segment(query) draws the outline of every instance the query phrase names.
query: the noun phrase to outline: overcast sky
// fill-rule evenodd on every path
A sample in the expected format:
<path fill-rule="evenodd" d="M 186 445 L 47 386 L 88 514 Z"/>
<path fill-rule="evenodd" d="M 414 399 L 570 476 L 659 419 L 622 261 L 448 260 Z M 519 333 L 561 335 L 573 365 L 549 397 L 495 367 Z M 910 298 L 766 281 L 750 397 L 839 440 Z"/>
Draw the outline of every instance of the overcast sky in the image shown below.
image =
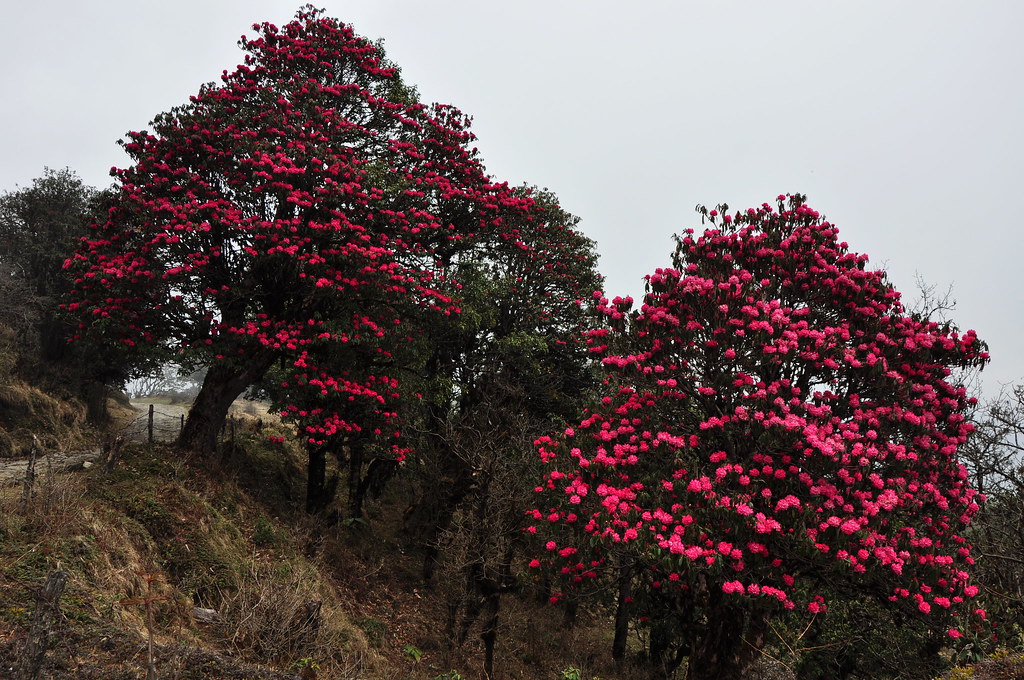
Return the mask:
<path fill-rule="evenodd" d="M 1021 338 L 1024 290 L 1022 209 L 1016 205 L 1024 186 L 1024 3 L 1019 0 L 956 2 L 781 0 L 601 2 L 438 0 L 323 0 L 318 4 L 368 38 L 383 38 L 389 56 L 426 100 L 455 104 L 472 117 L 487 170 L 499 180 L 550 187 L 597 243 L 609 295 L 642 295 L 644 275 L 669 262 L 673 233 L 698 224 L 693 206 L 726 202 L 734 209 L 758 205 L 781 193 L 798 192 L 840 228 L 841 237 L 886 270 L 908 300 L 916 297 L 915 275 L 943 291 L 951 285 L 958 304 L 952 318 L 964 329 L 973 328 L 990 344 L 993 360 L 985 375 L 986 395 L 1024 378 Z M 115 141 L 177 104 L 242 60 L 236 41 L 256 21 L 288 22 L 300 3 L 275 0 L 110 0 L 0 1 L 5 35 L 0 44 L 1 191 L 29 185 L 46 167 L 71 167 L 90 185 L 107 186 L 109 168 L 129 163 Z"/>

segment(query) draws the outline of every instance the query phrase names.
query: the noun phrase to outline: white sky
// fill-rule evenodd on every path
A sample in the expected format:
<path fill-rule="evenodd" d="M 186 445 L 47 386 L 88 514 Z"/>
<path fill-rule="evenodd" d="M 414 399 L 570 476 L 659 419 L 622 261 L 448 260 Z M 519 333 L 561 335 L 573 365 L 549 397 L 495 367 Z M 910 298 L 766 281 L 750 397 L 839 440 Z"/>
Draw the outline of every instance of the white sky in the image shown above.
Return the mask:
<path fill-rule="evenodd" d="M 1024 305 L 1022 212 L 1014 206 L 1024 183 L 1024 4 L 1019 0 L 921 1 L 729 0 L 622 1 L 323 0 L 318 4 L 368 38 L 384 38 L 389 55 L 426 101 L 451 102 L 472 116 L 487 169 L 500 180 L 546 186 L 559 195 L 565 208 L 581 217 L 583 230 L 597 242 L 609 295 L 642 295 L 642 276 L 669 262 L 672 234 L 700 223 L 692 209 L 699 203 L 746 208 L 787 192 L 807 193 L 811 204 L 839 226 L 842 238 L 885 268 L 908 299 L 916 298 L 915 273 L 944 291 L 951 284 L 958 304 L 953 316 L 962 329 L 975 328 L 990 345 L 994 360 L 984 376 L 987 397 L 1002 384 L 1024 380 L 1020 335 Z M 36 0 L 0 0 L 5 35 L 0 44 L 0 191 L 28 185 L 45 167 L 74 169 L 89 185 L 109 185 L 108 169 L 129 162 L 114 141 L 177 104 L 242 60 L 236 40 L 256 21 L 288 22 L 300 3 L 277 0 Z"/>

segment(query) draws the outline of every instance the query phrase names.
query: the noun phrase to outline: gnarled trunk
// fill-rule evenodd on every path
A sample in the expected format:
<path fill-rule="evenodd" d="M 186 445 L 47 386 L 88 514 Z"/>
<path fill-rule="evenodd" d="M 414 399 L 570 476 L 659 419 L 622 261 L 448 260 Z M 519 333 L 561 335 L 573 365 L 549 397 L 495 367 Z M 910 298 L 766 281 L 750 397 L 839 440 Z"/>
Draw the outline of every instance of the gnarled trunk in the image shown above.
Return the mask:
<path fill-rule="evenodd" d="M 216 450 L 218 434 L 223 427 L 230 405 L 247 388 L 262 377 L 274 360 L 270 353 L 251 357 L 249 362 L 242 366 L 234 366 L 223 363 L 215 363 L 209 367 L 201 388 L 190 410 L 177 442 L 178 448 L 187 451 L 192 451 L 205 455 L 211 454 Z"/>

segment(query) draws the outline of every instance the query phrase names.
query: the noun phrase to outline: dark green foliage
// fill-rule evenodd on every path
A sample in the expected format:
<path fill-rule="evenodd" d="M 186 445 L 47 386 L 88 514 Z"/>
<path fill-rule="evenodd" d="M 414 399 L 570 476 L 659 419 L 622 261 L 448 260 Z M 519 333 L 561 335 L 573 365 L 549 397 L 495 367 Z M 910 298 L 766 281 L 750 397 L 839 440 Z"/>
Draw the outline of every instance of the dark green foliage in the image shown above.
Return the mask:
<path fill-rule="evenodd" d="M 21 350 L 20 370 L 27 378 L 35 378 L 45 371 L 44 363 L 67 359 L 66 341 L 70 331 L 58 314 L 58 305 L 71 286 L 63 271 L 63 263 L 75 247 L 76 239 L 85 234 L 92 205 L 96 196 L 95 190 L 87 186 L 70 170 L 54 171 L 46 168 L 42 177 L 36 179 L 30 187 L 4 193 L 0 198 L 0 319 L 14 331 Z"/>
<path fill-rule="evenodd" d="M 80 239 L 88 233 L 88 225 L 98 209 L 102 194 L 86 184 L 70 169 L 56 171 L 46 168 L 30 187 L 9 191 L 0 196 L 0 331 L 3 335 L 0 364 L 9 364 L 14 356 L 19 377 L 70 397 L 78 397 L 87 403 L 91 420 L 103 419 L 105 410 L 106 385 L 120 385 L 130 371 L 117 352 L 89 343 L 70 345 L 69 340 L 76 329 L 60 309 L 73 284 L 62 267 Z"/>
<path fill-rule="evenodd" d="M 578 219 L 562 210 L 551 192 L 522 188 L 517 193 L 534 201 L 531 212 L 509 218 L 506 232 L 446 262 L 446 274 L 461 284 L 458 298 L 460 313 L 424 329 L 422 337 L 423 408 L 411 423 L 418 435 L 412 468 L 419 494 L 407 515 L 407 529 L 426 550 L 423 577 L 443 589 L 450 604 L 444 634 L 450 649 L 462 646 L 474 631 L 483 639 L 485 675 L 493 667 L 501 596 L 518 588 L 516 569 L 522 535 L 522 513 L 532 489 L 527 485 L 539 463 L 531 445 L 536 436 L 574 417 L 596 384 L 581 332 L 590 322 L 588 302 L 600 284 L 593 243 L 576 230 Z"/>
<path fill-rule="evenodd" d="M 92 206 L 97 196 L 96 190 L 88 186 L 69 168 L 58 171 L 45 168 L 42 176 L 34 180 L 32 186 L 4 193 L 0 199 L 0 262 L 5 270 L 4 283 L 13 278 L 22 284 L 30 295 L 37 298 L 58 298 L 70 289 L 69 283 L 62 272 L 64 262 L 73 250 L 77 239 L 85 234 Z"/>

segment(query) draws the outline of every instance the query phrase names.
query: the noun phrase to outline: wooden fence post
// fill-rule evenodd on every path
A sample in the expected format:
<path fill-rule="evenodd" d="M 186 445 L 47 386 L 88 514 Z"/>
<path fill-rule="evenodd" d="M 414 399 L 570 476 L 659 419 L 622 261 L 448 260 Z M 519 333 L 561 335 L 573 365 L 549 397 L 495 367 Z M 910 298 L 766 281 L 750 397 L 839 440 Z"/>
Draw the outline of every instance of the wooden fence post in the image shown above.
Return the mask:
<path fill-rule="evenodd" d="M 154 441 L 154 414 L 155 408 L 154 404 L 149 404 L 148 421 L 148 441 L 151 445 Z"/>
<path fill-rule="evenodd" d="M 38 438 L 33 433 L 29 460 L 26 468 L 25 477 L 23 483 L 22 514 L 27 515 L 33 497 L 35 493 L 34 487 L 37 476 L 35 466 L 39 452 Z"/>
<path fill-rule="evenodd" d="M 55 626 L 60 621 L 59 600 L 68 579 L 68 573 L 61 571 L 55 571 L 50 574 L 37 598 L 36 608 L 30 630 L 24 646 L 20 665 L 16 680 L 36 680 L 39 676 L 45 655 L 51 643 Z"/>

